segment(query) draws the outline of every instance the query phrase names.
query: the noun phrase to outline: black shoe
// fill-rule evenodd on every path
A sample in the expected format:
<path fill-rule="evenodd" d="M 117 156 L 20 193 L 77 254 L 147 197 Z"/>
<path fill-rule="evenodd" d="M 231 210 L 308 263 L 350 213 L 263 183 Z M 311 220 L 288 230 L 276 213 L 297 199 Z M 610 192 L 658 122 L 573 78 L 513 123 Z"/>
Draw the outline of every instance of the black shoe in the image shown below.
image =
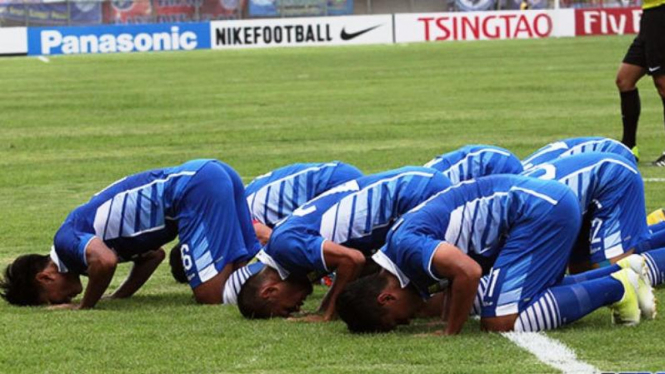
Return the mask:
<path fill-rule="evenodd" d="M 665 151 L 658 159 L 653 162 L 652 163 L 653 166 L 661 167 L 665 167 Z"/>

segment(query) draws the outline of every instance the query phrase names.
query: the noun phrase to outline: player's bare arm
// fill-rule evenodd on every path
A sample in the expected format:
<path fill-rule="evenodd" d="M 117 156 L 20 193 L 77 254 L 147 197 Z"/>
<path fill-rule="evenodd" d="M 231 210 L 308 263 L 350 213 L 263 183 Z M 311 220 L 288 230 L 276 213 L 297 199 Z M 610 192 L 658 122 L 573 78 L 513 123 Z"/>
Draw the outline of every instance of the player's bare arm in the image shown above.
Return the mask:
<path fill-rule="evenodd" d="M 128 276 L 118 289 L 111 295 L 111 298 L 119 299 L 130 297 L 138 291 L 152 275 L 157 268 L 165 258 L 165 252 L 161 247 L 159 249 L 145 253 L 136 259 L 133 263 L 132 267 Z"/>
<path fill-rule="evenodd" d="M 360 252 L 327 240 L 323 245 L 323 255 L 329 270 L 336 269 L 336 275 L 334 283 L 324 298 L 320 307 L 319 311 L 323 312 L 323 318 L 326 322 L 335 318 L 335 302 L 340 293 L 348 283 L 356 279 L 360 273 L 365 263 L 365 256 Z"/>
<path fill-rule="evenodd" d="M 458 334 L 461 330 L 469 315 L 482 273 L 481 267 L 475 261 L 465 254 L 459 249 L 447 243 L 441 243 L 436 250 L 433 258 L 432 265 L 438 274 L 442 277 L 448 278 L 451 282 L 450 295 L 450 309 L 448 317 L 448 323 L 444 332 L 447 335 L 451 335 Z"/>
<path fill-rule="evenodd" d="M 272 233 L 272 229 L 266 225 L 261 223 L 262 222 L 254 221 L 253 224 L 254 229 L 256 233 L 256 237 L 263 247 L 264 246 L 266 245 Z"/>
<path fill-rule="evenodd" d="M 114 275 L 118 261 L 116 254 L 109 248 L 105 245 L 103 241 L 96 237 L 91 240 L 86 248 L 86 258 L 88 265 L 88 283 L 81 303 L 78 308 L 81 309 L 89 309 L 94 307 L 100 299 L 108 287 Z"/>

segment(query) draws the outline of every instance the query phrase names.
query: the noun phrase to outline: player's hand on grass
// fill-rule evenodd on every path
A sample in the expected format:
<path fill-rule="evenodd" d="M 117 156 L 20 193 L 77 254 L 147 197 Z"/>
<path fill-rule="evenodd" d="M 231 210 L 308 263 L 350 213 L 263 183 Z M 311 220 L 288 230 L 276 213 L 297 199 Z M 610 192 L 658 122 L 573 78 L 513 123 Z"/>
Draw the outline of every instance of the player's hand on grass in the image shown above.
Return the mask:
<path fill-rule="evenodd" d="M 297 322 L 324 322 L 326 321 L 323 315 L 321 314 L 309 314 L 304 316 L 292 317 L 291 317 L 286 320 Z"/>
<path fill-rule="evenodd" d="M 67 303 L 65 304 L 61 304 L 51 305 L 46 309 L 53 310 L 73 310 L 80 309 L 80 304 Z"/>
<path fill-rule="evenodd" d="M 417 334 L 414 336 L 419 337 L 437 337 L 451 335 L 453 334 L 447 334 L 445 330 L 446 329 L 437 329 L 437 330 L 430 332 Z"/>
<path fill-rule="evenodd" d="M 446 326 L 446 322 L 442 320 L 433 320 L 425 323 L 424 325 L 431 328 L 445 327 Z"/>

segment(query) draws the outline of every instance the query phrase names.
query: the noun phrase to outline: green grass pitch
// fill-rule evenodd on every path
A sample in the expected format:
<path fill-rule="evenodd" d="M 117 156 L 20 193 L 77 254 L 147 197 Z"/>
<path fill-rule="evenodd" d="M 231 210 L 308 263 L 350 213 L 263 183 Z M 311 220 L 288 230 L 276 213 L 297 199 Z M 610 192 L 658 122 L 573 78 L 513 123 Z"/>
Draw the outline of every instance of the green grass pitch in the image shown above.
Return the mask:
<path fill-rule="evenodd" d="M 214 157 L 230 163 L 248 181 L 253 177 L 286 163 L 343 160 L 371 173 L 410 164 L 421 165 L 436 155 L 473 142 L 504 146 L 522 157 L 551 141 L 565 137 L 598 135 L 621 138 L 618 94 L 614 86 L 615 71 L 632 37 L 590 38 L 352 47 L 52 57 L 49 64 L 34 58 L 0 59 L 0 265 L 4 266 L 21 253 L 49 251 L 52 236 L 69 211 L 118 178 L 146 169 L 177 164 L 193 158 Z M 494 373 L 557 372 L 499 335 L 480 333 L 477 321 L 469 321 L 460 337 L 422 336 L 436 327 L 423 320 L 383 336 L 352 336 L 341 323 L 311 324 L 282 321 L 245 321 L 233 307 L 195 305 L 188 287 L 174 284 L 164 264 L 137 296 L 125 301 L 104 301 L 93 311 L 56 311 L 0 305 L 0 373 L 212 373 L 231 372 L 318 373 L 397 372 L 430 373 Z M 548 334 L 576 350 L 579 358 L 603 370 L 665 370 L 662 341 L 665 331 L 665 320 L 648 321 L 634 328 L 612 327 L 608 310 L 601 310 L 570 326 Z M 651 81 L 640 82 L 643 109 L 638 138 L 642 153 L 641 171 L 648 178 L 664 177 L 665 171 L 647 165 L 665 148 L 662 106 Z M 646 182 L 647 210 L 665 206 L 665 183 Z M 314 310 L 324 291 L 319 286 L 304 308 Z M 120 266 L 112 287 L 117 286 L 127 272 L 127 265 Z"/>

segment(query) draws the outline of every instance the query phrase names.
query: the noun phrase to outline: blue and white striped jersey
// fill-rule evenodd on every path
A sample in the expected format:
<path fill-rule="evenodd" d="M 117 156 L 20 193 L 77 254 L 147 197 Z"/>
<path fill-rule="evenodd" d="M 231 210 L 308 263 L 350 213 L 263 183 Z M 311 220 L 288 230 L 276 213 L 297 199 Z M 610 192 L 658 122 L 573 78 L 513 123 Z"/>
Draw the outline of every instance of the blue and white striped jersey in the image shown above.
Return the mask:
<path fill-rule="evenodd" d="M 254 179 L 245 189 L 248 204 L 253 218 L 272 228 L 280 220 L 289 215 L 296 209 L 309 200 L 334 187 L 362 176 L 362 172 L 355 167 L 338 161 L 324 163 L 301 163 L 289 165 L 275 170 Z"/>
<path fill-rule="evenodd" d="M 568 157 L 555 159 L 550 162 L 541 164 L 523 173 L 526 176 L 547 180 L 556 180 L 568 186 L 577 196 L 583 213 L 596 204 L 613 200 L 619 200 L 624 193 L 624 190 L 636 175 L 639 176 L 639 172 L 629 161 L 622 157 L 614 154 L 597 152 L 573 155 Z"/>
<path fill-rule="evenodd" d="M 601 137 L 580 137 L 578 138 L 571 138 L 552 143 L 540 149 L 529 156 L 522 161 L 525 170 L 528 170 L 540 164 L 548 162 L 558 158 L 566 157 L 577 154 L 596 152 L 612 153 L 623 157 L 634 166 L 637 166 L 637 161 L 631 150 L 626 146 L 617 140 Z"/>
<path fill-rule="evenodd" d="M 327 192 L 304 205 L 276 226 L 266 247 L 258 256 L 259 260 L 277 269 L 284 279 L 291 273 L 295 273 L 313 278 L 330 272 L 327 267 L 323 258 L 322 245 L 327 240 L 366 252 L 379 248 L 384 243 L 386 233 L 397 218 L 432 195 L 450 186 L 449 180 L 436 170 L 422 167 L 405 167 L 381 173 L 366 176 L 337 187 Z"/>
<path fill-rule="evenodd" d="M 182 165 L 169 168 L 157 169 L 130 176 L 117 181 L 92 197 L 90 201 L 80 206 L 68 215 L 59 232 L 66 229 L 68 233 L 64 239 L 54 241 L 54 256 L 60 266 L 78 273 L 85 273 L 87 268 L 85 249 L 92 238 L 97 237 L 116 252 L 120 259 L 125 261 L 148 251 L 157 249 L 162 245 L 176 238 L 178 231 L 176 206 L 186 186 L 193 176 L 205 165 L 213 160 L 193 160 Z M 57 233 L 55 239 L 60 239 Z"/>
<path fill-rule="evenodd" d="M 590 259 L 592 263 L 602 264 L 645 242 L 649 237 L 649 231 L 646 222 L 643 181 L 639 172 L 629 161 L 618 155 L 607 153 L 589 153 L 570 156 L 539 165 L 523 174 L 542 179 L 554 179 L 568 186 L 574 193 L 578 199 L 581 209 L 590 228 L 588 232 L 581 233 L 587 236 Z"/>
<path fill-rule="evenodd" d="M 469 145 L 454 151 L 438 156 L 423 166 L 433 168 L 443 173 L 454 184 L 464 181 L 490 175 L 501 174 L 518 174 L 522 172 L 523 168 L 519 159 L 509 151 L 500 147 L 485 145 Z"/>
<path fill-rule="evenodd" d="M 529 227 L 534 218 L 546 216 L 560 200 L 570 196 L 570 190 L 559 183 L 534 179 L 517 175 L 494 175 L 460 183 L 438 193 L 406 214 L 395 223 L 388 234 L 385 246 L 373 256 L 373 260 L 399 278 L 402 288 L 411 282 L 425 295 L 432 285 L 441 280 L 432 269 L 432 258 L 437 247 L 443 242 L 453 245 L 469 256 L 478 260 L 496 258 L 509 232 L 519 226 Z"/>
<path fill-rule="evenodd" d="M 254 263 L 244 266 L 233 272 L 226 282 L 223 291 L 223 304 L 237 304 L 238 296 L 244 284 L 248 279 L 262 270 L 266 266 L 260 262 L 254 262 Z"/>

